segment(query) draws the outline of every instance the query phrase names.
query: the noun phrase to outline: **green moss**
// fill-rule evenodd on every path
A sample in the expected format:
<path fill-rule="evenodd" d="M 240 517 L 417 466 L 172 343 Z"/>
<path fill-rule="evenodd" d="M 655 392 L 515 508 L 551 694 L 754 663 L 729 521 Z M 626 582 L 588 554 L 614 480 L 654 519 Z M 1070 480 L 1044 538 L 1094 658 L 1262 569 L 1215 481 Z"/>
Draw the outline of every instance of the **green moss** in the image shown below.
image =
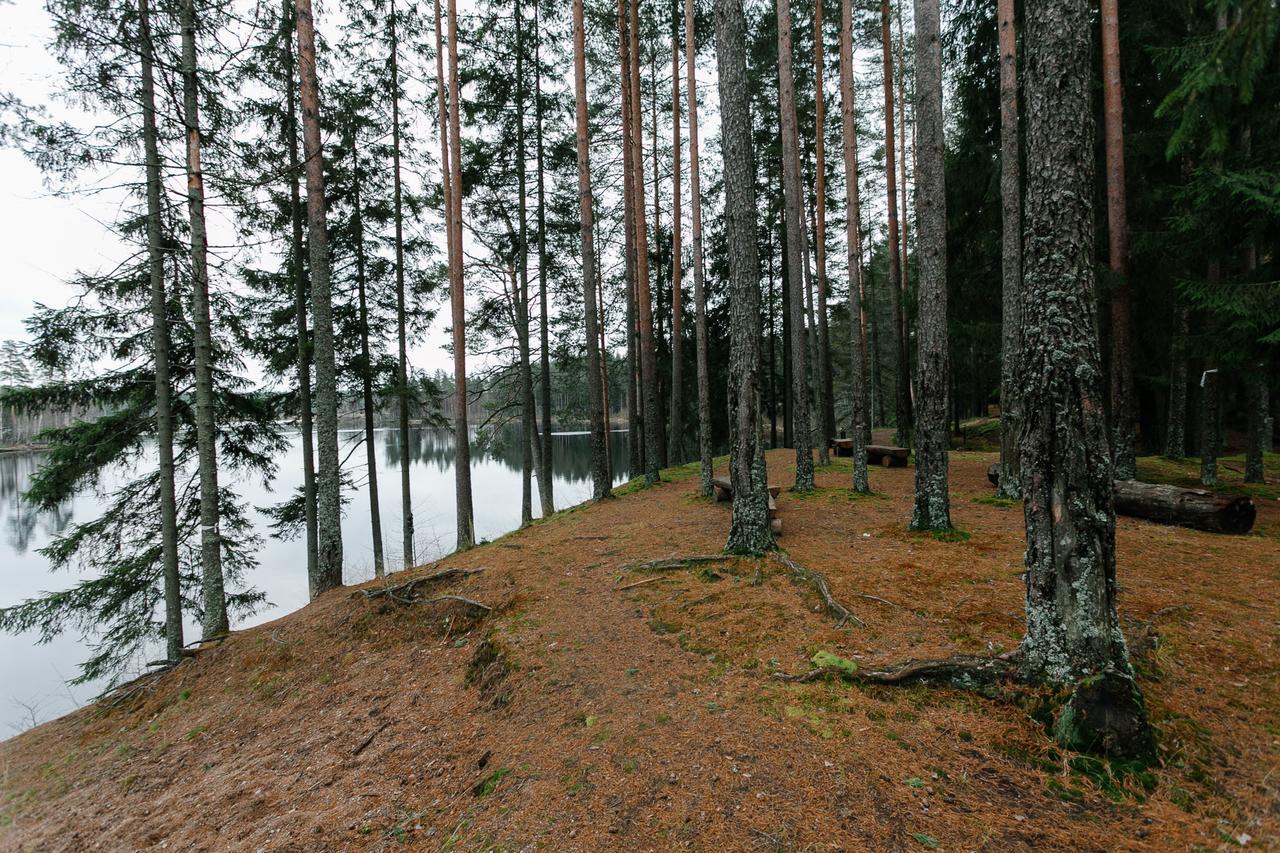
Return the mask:
<path fill-rule="evenodd" d="M 487 796 L 493 793 L 497 788 L 503 779 L 507 777 L 512 771 L 508 768 L 500 768 L 492 773 L 473 787 L 472 792 L 475 797 L 479 798 Z"/>
<path fill-rule="evenodd" d="M 850 675 L 856 672 L 858 668 L 855 662 L 821 649 L 810 658 L 814 666 L 820 669 L 835 669 Z"/>

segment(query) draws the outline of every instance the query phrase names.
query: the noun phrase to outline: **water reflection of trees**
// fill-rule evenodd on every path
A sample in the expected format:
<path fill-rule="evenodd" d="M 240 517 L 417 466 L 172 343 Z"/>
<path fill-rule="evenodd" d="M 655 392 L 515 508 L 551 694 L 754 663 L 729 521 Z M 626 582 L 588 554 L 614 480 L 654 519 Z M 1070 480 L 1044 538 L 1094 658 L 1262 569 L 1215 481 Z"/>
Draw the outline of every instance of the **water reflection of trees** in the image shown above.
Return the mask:
<path fill-rule="evenodd" d="M 590 480 L 590 436 L 585 433 L 552 433 L 552 466 L 554 475 L 572 482 L 583 482 Z M 409 457 L 411 464 L 429 464 L 441 471 L 453 468 L 456 448 L 452 434 L 449 430 L 414 429 L 410 431 Z M 472 462 L 495 461 L 514 472 L 521 471 L 520 428 L 512 425 L 473 440 Z M 615 478 L 628 476 L 629 457 L 626 432 L 611 433 L 611 463 Z M 401 454 L 398 431 L 388 430 L 382 433 L 384 460 L 388 468 L 399 466 Z"/>
<path fill-rule="evenodd" d="M 0 512 L 10 548 L 17 554 L 24 554 L 29 548 L 38 527 L 46 537 L 52 537 L 62 532 L 73 520 L 72 507 L 68 501 L 47 512 L 40 512 L 21 498 L 39 466 L 40 456 L 35 453 L 16 453 L 11 454 L 0 454 Z"/>

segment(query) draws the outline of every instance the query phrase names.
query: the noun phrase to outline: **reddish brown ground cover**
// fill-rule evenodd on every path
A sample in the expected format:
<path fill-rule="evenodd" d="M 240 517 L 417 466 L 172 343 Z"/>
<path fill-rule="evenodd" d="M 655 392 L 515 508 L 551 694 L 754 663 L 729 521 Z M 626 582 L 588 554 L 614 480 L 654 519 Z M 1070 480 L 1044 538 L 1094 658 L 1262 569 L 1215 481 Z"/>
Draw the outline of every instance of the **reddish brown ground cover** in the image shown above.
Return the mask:
<path fill-rule="evenodd" d="M 821 472 L 813 496 L 780 495 L 784 546 L 795 561 L 822 572 L 866 627 L 835 627 L 810 589 L 773 560 L 701 565 L 622 591 L 646 575 L 620 570 L 626 563 L 718 551 L 727 530 L 728 507 L 697 498 L 694 469 L 671 471 L 673 482 L 572 511 L 434 566 L 485 568 L 426 594 L 457 593 L 495 607 L 480 620 L 457 604 L 405 605 L 341 589 L 278 621 L 234 634 L 112 708 L 87 708 L 0 744 L 0 847 L 11 849 L 133 848 L 164 843 L 171 848 L 520 848 L 533 844 L 557 849 L 1214 848 L 1239 843 L 1280 846 L 1280 503 L 1261 499 L 1258 526 L 1250 537 L 1223 537 L 1125 519 L 1119 521 L 1120 609 L 1160 738 L 1162 763 L 1143 772 L 1057 750 L 1036 718 L 1034 697 L 991 699 L 947 689 L 782 683 L 772 673 L 805 671 L 814 652 L 828 650 L 862 664 L 1013 648 L 1022 633 L 1021 510 L 993 500 L 985 476 L 990 454 L 958 453 L 953 458 L 953 520 L 965 533 L 946 541 L 907 533 L 912 470 L 872 470 L 873 497 L 851 499 L 847 459 Z M 771 482 L 788 483 L 788 453 L 770 453 Z"/>

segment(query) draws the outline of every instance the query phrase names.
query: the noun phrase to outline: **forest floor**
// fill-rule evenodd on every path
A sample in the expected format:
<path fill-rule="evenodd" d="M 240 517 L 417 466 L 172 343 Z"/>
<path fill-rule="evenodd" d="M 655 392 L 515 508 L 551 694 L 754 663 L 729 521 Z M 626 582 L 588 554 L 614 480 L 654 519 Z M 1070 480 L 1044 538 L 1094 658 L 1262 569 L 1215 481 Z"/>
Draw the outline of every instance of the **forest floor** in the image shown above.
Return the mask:
<path fill-rule="evenodd" d="M 952 689 L 861 687 L 837 682 L 783 683 L 773 673 L 806 671 L 815 652 L 830 651 L 864 666 L 959 653 L 991 653 L 1015 647 L 1023 631 L 1022 510 L 994 497 L 985 476 L 991 453 L 956 452 L 952 458 L 953 537 L 908 534 L 913 470 L 872 469 L 873 497 L 848 492 L 849 459 L 820 470 L 813 495 L 780 494 L 781 545 L 794 561 L 821 572 L 865 627 L 837 626 L 812 590 L 773 559 L 708 563 L 660 573 L 625 570 L 629 563 L 718 552 L 726 536 L 730 507 L 697 496 L 697 465 L 666 471 L 667 483 L 650 489 L 624 487 L 618 500 L 584 506 L 418 571 L 470 568 L 484 571 L 421 586 L 422 599 L 453 593 L 491 606 L 490 614 L 454 601 L 410 604 L 362 594 L 413 577 L 410 573 L 328 593 L 299 612 L 235 634 L 113 704 L 89 707 L 0 743 L 0 849 L 263 848 L 583 849 L 1081 849 L 1280 848 L 1280 487 L 1254 487 L 1260 514 L 1252 535 L 1224 536 L 1119 519 L 1119 611 L 1159 738 L 1161 762 L 1145 770 L 1057 749 L 1028 699 L 988 698 Z M 769 453 L 770 482 L 787 485 L 794 457 L 782 450 Z M 1143 460 L 1143 472 L 1177 473 L 1196 464 Z"/>

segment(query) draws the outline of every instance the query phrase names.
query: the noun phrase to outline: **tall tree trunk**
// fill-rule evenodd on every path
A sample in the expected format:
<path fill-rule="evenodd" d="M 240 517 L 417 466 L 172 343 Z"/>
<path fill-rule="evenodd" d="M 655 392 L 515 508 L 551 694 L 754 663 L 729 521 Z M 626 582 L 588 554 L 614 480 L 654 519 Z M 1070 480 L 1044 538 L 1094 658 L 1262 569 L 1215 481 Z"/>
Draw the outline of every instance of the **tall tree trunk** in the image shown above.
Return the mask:
<path fill-rule="evenodd" d="M 813 437 L 810 428 L 807 382 L 804 283 L 804 260 L 805 230 L 803 220 L 802 181 L 795 104 L 795 93 L 791 54 L 791 16 L 787 0 L 775 0 L 778 34 L 778 68 L 782 142 L 784 198 L 790 307 L 792 316 L 791 330 L 793 435 L 796 454 L 795 492 L 807 492 L 814 488 L 812 444 Z"/>
<path fill-rule="evenodd" d="M 905 94 L 906 70 L 904 60 L 905 43 L 902 10 L 906 0 L 898 0 L 896 7 L 897 38 L 895 42 L 898 115 L 898 140 L 897 153 L 899 186 L 901 195 L 900 248 L 901 291 L 903 295 L 904 305 L 908 304 L 910 289 L 909 264 L 909 235 L 910 209 L 907 174 L 907 152 L 906 135 L 908 103 Z M 904 318 L 903 334 L 909 339 L 910 331 L 909 322 Z M 913 127 L 912 155 L 915 156 L 915 131 Z M 904 310 L 904 317 L 910 313 Z"/>
<path fill-rule="evenodd" d="M 534 34 L 535 50 L 535 139 L 537 182 L 538 278 L 539 297 L 540 373 L 539 389 L 542 427 L 540 433 L 539 496 L 542 516 L 547 519 L 554 511 L 552 468 L 553 459 L 551 431 L 551 386 L 546 238 L 543 108 L 541 84 L 540 35 L 540 0 L 535 0 Z"/>
<path fill-rule="evenodd" d="M 818 456 L 823 465 L 829 464 L 829 448 L 835 433 L 834 400 L 828 312 L 828 287 L 826 261 L 826 191 L 824 59 L 824 40 L 822 6 L 821 2 L 814 5 L 815 23 L 815 261 L 818 359 L 816 365 L 819 412 L 822 430 Z"/>
<path fill-rule="evenodd" d="M 645 205 L 645 175 L 642 136 L 643 128 L 641 113 L 639 55 L 639 26 L 638 7 L 641 0 L 632 0 L 630 11 L 630 76 L 631 80 L 633 213 L 635 224 L 635 249 L 641 378 L 640 393 L 642 400 L 645 448 L 645 480 L 649 486 L 660 481 L 660 462 L 663 450 L 660 437 L 658 388 L 652 300 L 649 275 L 647 227 Z"/>
<path fill-rule="evenodd" d="M 916 123 L 919 134 L 916 201 L 920 299 L 918 322 L 918 388 L 916 442 L 915 504 L 911 526 L 915 530 L 950 530 L 948 464 L 949 437 L 947 400 L 950 381 L 948 329 L 947 234 L 944 147 L 942 56 L 939 0 L 915 0 Z"/>
<path fill-rule="evenodd" d="M 400 90 L 398 71 L 398 38 L 395 0 L 391 0 L 389 17 L 392 124 L 393 190 L 395 241 L 398 368 L 397 381 L 399 462 L 401 488 L 403 568 L 408 568 L 415 564 L 415 534 L 412 508 L 409 447 L 410 443 L 409 412 L 410 393 L 408 377 L 406 288 L 404 270 L 403 212 L 401 167 Z"/>
<path fill-rule="evenodd" d="M 683 316 L 682 272 L 681 149 L 680 84 L 679 65 L 680 53 L 677 0 L 672 1 L 672 109 L 673 131 L 672 223 L 671 300 L 672 315 L 671 328 L 671 389 L 668 432 L 668 459 L 671 464 L 682 464 L 686 460 L 683 421 Z"/>
<path fill-rule="evenodd" d="M 684 16 L 689 136 L 690 192 L 692 227 L 696 339 L 696 368 L 698 388 L 698 432 L 700 467 L 700 493 L 705 496 L 711 495 L 712 454 L 710 388 L 702 226 L 698 112 L 696 72 L 695 0 L 684 0 Z"/>
<path fill-rule="evenodd" d="M 866 442 L 868 413 L 867 409 L 866 342 L 863 320 L 862 241 L 860 218 L 859 180 L 857 158 L 856 109 L 854 101 L 853 48 L 852 34 L 854 25 L 851 0 L 842 0 L 842 18 L 840 36 L 840 80 L 843 156 L 847 208 L 846 213 L 847 264 L 850 278 L 848 300 L 850 335 L 851 416 L 850 435 L 852 442 L 852 487 L 857 492 L 865 494 L 870 492 L 867 464 Z"/>
<path fill-rule="evenodd" d="M 1186 305 L 1178 304 L 1174 306 L 1173 327 L 1170 348 L 1170 367 L 1168 417 L 1164 455 L 1177 460 L 1186 456 L 1187 374 L 1187 359 L 1186 348 L 1189 331 L 1189 313 Z"/>
<path fill-rule="evenodd" d="M 516 41 L 516 114 L 516 164 L 518 188 L 518 278 L 516 290 L 516 319 L 520 364 L 521 407 L 522 509 L 522 527 L 532 523 L 532 481 L 533 471 L 532 444 L 536 438 L 534 401 L 530 353 L 528 250 L 527 175 L 524 121 L 525 112 L 524 45 L 523 8 L 520 0 L 515 0 L 513 7 Z"/>
<path fill-rule="evenodd" d="M 158 143 L 154 80 L 154 52 L 148 0 L 138 0 L 140 62 L 141 66 L 141 98 L 146 179 L 148 264 L 150 283 L 155 379 L 157 452 L 158 458 L 162 571 L 165 607 L 166 660 L 174 662 L 180 661 L 184 644 L 179 566 L 174 451 L 174 432 L 171 396 L 169 327 L 165 281 L 161 200 L 162 180 Z"/>
<path fill-rule="evenodd" d="M 375 576 L 381 578 L 385 573 L 385 559 L 383 544 L 377 474 L 377 449 L 375 443 L 372 357 L 369 342 L 369 324 L 367 302 L 366 260 L 361 193 L 361 177 L 357 145 L 353 138 L 351 145 L 352 161 L 356 270 L 361 355 L 360 374 L 362 393 L 362 401 L 372 545 Z"/>
<path fill-rule="evenodd" d="M 636 266 L 637 251 L 635 237 L 634 162 L 631 69 L 631 50 L 629 8 L 629 0 L 618 0 L 619 59 L 621 90 L 621 101 L 620 105 L 623 155 L 623 189 L 625 261 L 625 279 L 627 296 L 628 396 L 628 426 L 630 473 L 632 477 L 640 476 L 644 470 L 644 441 L 641 390 L 640 350 Z"/>
<path fill-rule="evenodd" d="M 759 395 L 759 265 L 757 253 L 757 214 L 749 93 L 745 57 L 745 21 L 740 0 L 715 0 L 714 15 L 722 129 L 721 138 L 725 193 L 725 220 L 730 276 L 730 364 L 729 369 L 730 477 L 734 490 L 730 530 L 725 550 L 730 553 L 761 554 L 775 547 L 769 524 L 767 483 L 760 444 Z"/>
<path fill-rule="evenodd" d="M 1015 0 L 999 0 L 998 13 L 1000 64 L 1000 170 L 1000 184 L 1002 215 L 1002 352 L 1001 385 L 1001 474 L 997 490 L 999 495 L 1009 498 L 1021 498 L 1018 440 L 1020 417 L 1017 359 L 1021 346 L 1022 202 L 1021 154 L 1018 105 L 1017 55 L 1017 31 L 1015 17 Z"/>
<path fill-rule="evenodd" d="M 1027 192 L 1022 356 L 1019 365 L 1023 392 L 1022 471 L 1026 528 L 1026 632 L 1020 651 L 1026 673 L 1051 684 L 1074 687 L 1074 697 L 1055 725 L 1055 737 L 1074 747 L 1097 745 L 1121 754 L 1148 753 L 1152 742 L 1140 693 L 1134 681 L 1115 608 L 1116 567 L 1113 477 L 1102 398 L 1105 386 L 1097 337 L 1093 259 L 1094 231 L 1093 115 L 1091 107 L 1090 10 L 1088 0 L 1065 0 L 1026 6 Z"/>
<path fill-rule="evenodd" d="M 299 422 L 303 459 L 303 495 L 308 579 L 317 577 L 317 499 L 311 381 L 311 346 L 307 323 L 307 309 L 310 298 L 307 266 L 304 259 L 303 224 L 304 213 L 298 183 L 303 169 L 299 155 L 297 105 L 294 53 L 288 31 L 294 28 L 296 15 L 292 0 L 284 0 L 282 44 L 285 76 L 286 117 L 285 128 L 289 157 L 289 176 L 291 235 L 291 267 L 294 280 L 294 303 L 297 346 L 296 369 L 299 393 Z"/>
<path fill-rule="evenodd" d="M 470 471 L 470 449 L 467 404 L 465 305 L 463 267 L 460 147 L 460 98 L 457 59 L 457 28 L 456 0 L 448 0 L 448 10 L 450 26 L 447 42 L 449 69 L 448 88 L 449 102 L 446 110 L 443 94 L 445 84 L 442 63 L 440 5 L 435 0 L 437 64 L 442 154 L 442 168 L 446 170 L 445 197 L 449 235 L 449 272 L 455 395 L 454 417 L 457 548 L 464 549 L 474 546 L 475 536 Z"/>
<path fill-rule="evenodd" d="M 319 87 L 316 69 L 315 34 L 311 0 L 295 0 L 299 72 L 299 93 L 302 112 L 303 148 L 306 178 L 310 283 L 314 329 L 318 457 L 317 496 L 317 571 L 308 579 L 311 598 L 342 585 L 341 478 L 337 431 L 338 400 L 334 346 L 329 249 L 326 221 L 325 184 L 319 110 Z"/>
<path fill-rule="evenodd" d="M 1246 391 L 1248 424 L 1244 481 L 1250 483 L 1266 483 L 1265 470 L 1265 454 L 1269 449 L 1269 428 L 1270 405 L 1265 362 L 1258 362 L 1253 366 L 1254 374 L 1246 378 Z"/>
<path fill-rule="evenodd" d="M 591 441 L 591 464 L 594 500 L 610 497 L 611 487 L 605 437 L 605 413 L 602 406 L 600 361 L 601 355 L 598 338 L 595 276 L 595 250 L 593 232 L 593 200 L 591 188 L 585 34 L 583 0 L 574 0 L 573 13 L 576 137 L 584 302 L 588 396 L 590 403 Z"/>
<path fill-rule="evenodd" d="M 777 328 L 774 259 L 774 230 L 771 223 L 766 223 L 768 262 L 768 380 L 767 387 L 771 435 L 770 440 L 770 448 L 779 447 L 778 432 L 778 418 L 779 406 L 777 390 Z"/>
<path fill-rule="evenodd" d="M 1135 401 L 1131 346 L 1131 301 L 1128 274 L 1129 243 L 1126 204 L 1123 118 L 1123 95 L 1120 66 L 1118 0 L 1101 0 L 1101 28 L 1109 251 L 1109 264 L 1112 276 L 1111 289 L 1111 404 L 1113 456 L 1117 479 L 1133 479 L 1136 475 Z"/>
<path fill-rule="evenodd" d="M 910 388 L 910 342 L 905 332 L 907 327 L 906 312 L 901 290 L 901 268 L 898 217 L 894 119 L 894 86 L 890 23 L 890 0 L 881 0 L 881 24 L 885 129 L 886 193 L 888 224 L 887 244 L 888 254 L 888 283 L 892 312 L 893 338 L 896 349 L 896 427 L 898 444 L 909 447 L 911 441 L 912 419 Z"/>
<path fill-rule="evenodd" d="M 190 227 L 193 298 L 195 401 L 200 498 L 202 590 L 202 636 L 207 638 L 226 634 L 229 630 L 222 568 L 218 476 L 216 452 L 217 430 L 214 406 L 211 319 L 204 194 L 198 109 L 199 98 L 195 38 L 196 23 L 195 0 L 183 0 L 181 8 L 183 107 L 186 143 L 187 198 Z"/>

